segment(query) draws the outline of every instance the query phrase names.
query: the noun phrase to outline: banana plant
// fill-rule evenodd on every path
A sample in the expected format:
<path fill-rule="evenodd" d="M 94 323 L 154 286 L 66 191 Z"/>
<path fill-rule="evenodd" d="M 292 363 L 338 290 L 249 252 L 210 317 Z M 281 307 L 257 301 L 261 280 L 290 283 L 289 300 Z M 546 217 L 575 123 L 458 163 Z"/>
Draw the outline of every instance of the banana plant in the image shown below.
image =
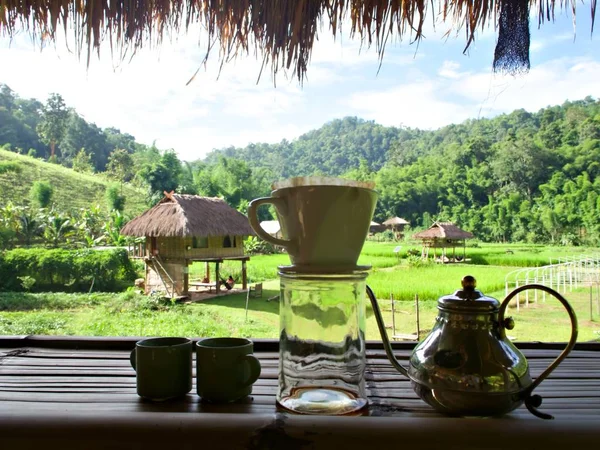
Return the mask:
<path fill-rule="evenodd" d="M 67 246 L 71 237 L 75 235 L 76 230 L 72 223 L 70 218 L 69 218 L 52 209 L 46 218 L 44 231 L 43 235 L 46 241 L 51 247 L 56 248 L 61 244 L 61 246 Z"/>
<path fill-rule="evenodd" d="M 22 243 L 29 246 L 35 238 L 41 235 L 43 231 L 42 222 L 42 218 L 38 210 L 32 209 L 34 208 L 24 207 L 17 216 L 18 226 L 17 234 Z"/>
<path fill-rule="evenodd" d="M 75 223 L 75 227 L 77 231 L 78 241 L 86 247 L 92 247 L 100 245 L 104 242 L 105 238 L 103 231 L 103 214 L 98 204 L 92 208 L 86 209 L 82 208 Z"/>
<path fill-rule="evenodd" d="M 125 224 L 126 220 L 122 213 L 117 210 L 113 210 L 110 214 L 109 219 L 104 226 L 104 237 L 108 245 L 117 246 L 123 246 L 127 244 L 127 240 L 126 237 L 120 234 L 120 230 Z"/>

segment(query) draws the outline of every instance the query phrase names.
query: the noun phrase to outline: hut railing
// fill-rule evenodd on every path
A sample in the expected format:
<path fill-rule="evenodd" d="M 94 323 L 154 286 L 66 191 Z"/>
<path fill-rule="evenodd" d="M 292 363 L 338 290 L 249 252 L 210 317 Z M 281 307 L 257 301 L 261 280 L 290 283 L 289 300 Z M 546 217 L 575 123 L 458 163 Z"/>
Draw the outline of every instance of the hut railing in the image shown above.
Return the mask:
<path fill-rule="evenodd" d="M 175 293 L 175 283 L 163 265 L 159 256 L 155 255 L 150 258 L 150 260 L 154 266 L 155 270 L 159 276 L 168 296 L 174 297 Z M 165 275 L 171 285 L 171 293 L 167 284 L 167 283 L 162 275 Z"/>

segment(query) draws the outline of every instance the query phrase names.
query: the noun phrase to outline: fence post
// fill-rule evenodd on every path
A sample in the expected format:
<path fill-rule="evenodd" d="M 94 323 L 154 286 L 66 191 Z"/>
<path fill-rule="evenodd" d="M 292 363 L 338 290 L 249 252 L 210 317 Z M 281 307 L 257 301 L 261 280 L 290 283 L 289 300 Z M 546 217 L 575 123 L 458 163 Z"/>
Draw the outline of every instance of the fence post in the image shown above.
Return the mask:
<path fill-rule="evenodd" d="M 417 335 L 417 341 L 421 340 L 420 339 L 420 322 L 419 303 L 419 299 L 418 294 L 415 294 L 416 315 Z"/>
<path fill-rule="evenodd" d="M 395 316 L 395 305 L 394 298 L 392 293 L 390 293 L 391 302 L 392 316 L 392 329 L 393 331 L 392 336 L 396 335 Z"/>

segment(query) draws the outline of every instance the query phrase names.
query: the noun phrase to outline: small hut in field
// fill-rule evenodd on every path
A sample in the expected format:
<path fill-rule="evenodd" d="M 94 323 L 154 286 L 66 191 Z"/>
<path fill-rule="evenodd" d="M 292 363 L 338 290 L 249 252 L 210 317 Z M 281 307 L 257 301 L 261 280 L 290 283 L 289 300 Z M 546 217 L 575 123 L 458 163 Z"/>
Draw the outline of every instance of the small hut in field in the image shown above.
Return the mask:
<path fill-rule="evenodd" d="M 393 217 L 383 222 L 382 225 L 387 229 L 391 230 L 394 234 L 397 240 L 398 239 L 402 238 L 402 234 L 406 226 L 409 225 L 409 222 L 402 218 L 398 217 Z"/>
<path fill-rule="evenodd" d="M 267 220 L 269 221 L 264 221 L 260 222 L 260 226 L 269 234 L 274 237 L 280 239 L 284 238 L 283 237 L 280 224 L 278 220 Z"/>
<path fill-rule="evenodd" d="M 156 205 L 126 224 L 120 234 L 145 238 L 144 242 L 136 246 L 131 253 L 134 258 L 142 258 L 145 262 L 145 292 L 158 291 L 166 291 L 169 296 L 184 296 L 189 294 L 189 265 L 196 261 L 205 262 L 206 274 L 203 283 L 195 283 L 220 292 L 220 283 L 219 264 L 226 260 L 239 260 L 242 265 L 242 288 L 247 289 L 246 263 L 250 258 L 244 254 L 243 240 L 247 236 L 255 234 L 245 216 L 230 206 L 223 199 L 169 193 L 165 193 L 165 197 Z M 209 263 L 215 263 L 215 275 L 211 281 Z"/>
<path fill-rule="evenodd" d="M 433 249 L 433 256 L 435 260 L 443 263 L 450 262 L 464 262 L 466 259 L 466 240 L 475 237 L 472 233 L 463 230 L 454 224 L 449 222 L 435 222 L 429 229 L 415 234 L 412 238 L 422 240 L 422 258 L 427 259 L 430 255 L 430 249 Z M 456 255 L 456 247 L 462 247 L 462 257 Z M 452 253 L 449 257 L 448 250 L 452 248 Z M 438 260 L 437 250 L 440 249 L 440 255 Z"/>

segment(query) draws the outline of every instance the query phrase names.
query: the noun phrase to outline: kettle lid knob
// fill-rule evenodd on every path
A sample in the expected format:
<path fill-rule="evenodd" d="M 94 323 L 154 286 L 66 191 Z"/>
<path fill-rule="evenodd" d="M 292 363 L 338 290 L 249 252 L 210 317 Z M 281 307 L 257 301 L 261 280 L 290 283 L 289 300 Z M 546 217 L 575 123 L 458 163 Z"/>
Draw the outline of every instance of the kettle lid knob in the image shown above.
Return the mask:
<path fill-rule="evenodd" d="M 467 275 L 462 278 L 461 283 L 463 289 L 468 290 L 474 290 L 476 287 L 476 280 L 473 276 L 469 275 Z"/>
<path fill-rule="evenodd" d="M 472 313 L 481 312 L 494 312 L 498 311 L 500 304 L 498 300 L 492 297 L 485 296 L 482 292 L 476 289 L 476 280 L 472 275 L 467 275 L 462 278 L 461 282 L 462 288 L 449 295 L 443 296 L 438 299 L 438 308 L 442 310 L 454 311 L 463 313 L 468 312 Z"/>

